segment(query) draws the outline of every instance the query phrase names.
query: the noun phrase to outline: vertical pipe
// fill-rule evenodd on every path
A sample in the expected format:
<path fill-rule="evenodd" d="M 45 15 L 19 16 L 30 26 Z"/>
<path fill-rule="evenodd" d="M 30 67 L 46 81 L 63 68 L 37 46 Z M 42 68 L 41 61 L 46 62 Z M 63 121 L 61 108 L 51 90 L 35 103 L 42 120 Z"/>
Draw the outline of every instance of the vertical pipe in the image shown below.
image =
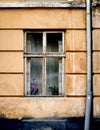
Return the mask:
<path fill-rule="evenodd" d="M 86 102 L 86 106 L 85 119 L 85 123 L 84 130 L 90 130 L 90 122 L 91 118 L 92 104 L 92 22 L 90 21 L 92 21 L 91 17 L 92 19 L 91 15 L 92 17 L 91 10 L 91 0 L 86 0 L 86 28 L 87 34 L 86 32 L 87 44 L 87 89 Z"/>

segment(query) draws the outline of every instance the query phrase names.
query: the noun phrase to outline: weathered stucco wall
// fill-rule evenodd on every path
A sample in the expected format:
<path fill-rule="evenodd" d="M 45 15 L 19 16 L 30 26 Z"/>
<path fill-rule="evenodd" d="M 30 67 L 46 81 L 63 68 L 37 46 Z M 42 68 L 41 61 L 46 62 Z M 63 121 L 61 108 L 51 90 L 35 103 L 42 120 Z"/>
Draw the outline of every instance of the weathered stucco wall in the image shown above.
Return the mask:
<path fill-rule="evenodd" d="M 1 103 L 0 104 L 0 113 L 2 117 L 10 118 L 14 118 L 31 117 L 35 118 L 50 117 L 79 117 L 84 115 L 84 98 L 54 98 L 54 99 L 49 97 L 49 98 L 31 98 L 27 98 L 15 97 L 17 98 L 11 97 L 7 97 L 9 98 L 0 98 Z"/>
<path fill-rule="evenodd" d="M 13 29 L 45 29 L 66 29 L 71 28 L 76 29 L 74 28 L 80 29 L 84 29 L 85 27 L 85 12 L 84 10 L 80 10 L 80 12 L 78 9 L 74 10 L 74 9 L 71 10 L 61 9 L 61 11 L 58 9 L 18 9 L 20 10 L 16 9 L 12 10 L 13 9 L 1 9 L 0 12 L 0 28 Z"/>
<path fill-rule="evenodd" d="M 0 11 L 0 97 L 0 115 L 9 118 L 32 117 L 52 117 L 56 116 L 61 117 L 77 117 L 84 116 L 85 108 L 86 82 L 87 84 L 86 77 L 86 68 L 87 70 L 86 63 L 86 20 L 85 16 L 86 16 L 85 8 L 80 9 L 76 8 L 75 9 L 61 8 L 60 9 L 56 8 L 27 8 L 5 9 L 1 8 Z M 57 98 L 45 97 L 31 97 L 29 98 L 24 96 L 24 60 L 23 56 L 24 44 L 24 30 L 28 29 L 60 29 L 65 30 L 65 52 L 66 56 L 65 61 L 65 96 Z M 100 93 L 99 83 L 100 75 L 100 44 L 99 46 L 100 40 L 100 22 L 99 16 L 100 18 L 99 8 L 94 8 L 93 11 L 93 83 L 94 105 L 94 116 L 97 117 L 100 113 L 100 97 L 99 99 Z"/>
<path fill-rule="evenodd" d="M 86 53 L 85 22 L 85 10 L 83 9 L 78 10 L 70 9 L 72 10 L 64 9 L 0 9 L 0 35 L 2 36 L 0 39 L 0 58 L 1 62 L 0 67 L 0 94 L 3 98 L 0 98 L 0 115 L 10 118 L 29 117 L 51 117 L 55 116 L 62 117 L 84 116 L 85 100 L 84 95 L 85 97 L 86 85 L 86 56 L 85 51 Z M 30 98 L 24 97 L 24 61 L 23 57 L 24 41 L 24 34 L 23 29 L 65 29 L 65 52 L 66 56 L 65 61 L 65 97 L 55 98 L 45 97 L 47 98 L 38 98 L 32 97 Z M 83 96 L 78 98 L 66 97 L 67 96 Z M 79 75 L 75 74 L 79 72 Z M 61 108 L 62 105 L 62 110 Z"/>
<path fill-rule="evenodd" d="M 93 34 L 92 32 L 93 36 L 93 74 L 94 72 L 93 79 L 93 92 L 96 97 L 94 97 L 94 115 L 95 117 L 99 117 L 100 119 L 100 6 L 96 8 L 94 6 L 93 11 L 93 16 L 92 14 L 93 18 L 92 16 L 93 20 L 92 19 L 93 23 Z M 100 5 L 99 1 L 93 1 L 99 3 Z"/>

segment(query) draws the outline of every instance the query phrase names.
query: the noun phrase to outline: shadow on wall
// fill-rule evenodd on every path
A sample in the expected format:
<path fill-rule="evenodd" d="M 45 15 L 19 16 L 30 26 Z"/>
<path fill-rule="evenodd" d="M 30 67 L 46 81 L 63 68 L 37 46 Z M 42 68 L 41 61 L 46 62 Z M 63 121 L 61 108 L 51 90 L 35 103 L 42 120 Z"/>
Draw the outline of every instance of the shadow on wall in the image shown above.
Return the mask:
<path fill-rule="evenodd" d="M 77 117 L 79 118 L 74 117 L 76 118 L 48 118 L 34 119 L 30 118 L 26 119 L 27 118 L 21 119 L 7 119 L 1 118 L 0 121 L 0 130 L 84 130 L 84 118 L 80 117 L 81 118 Z M 95 118 L 94 120 L 93 118 L 93 125 L 92 130 L 100 130 L 100 120 L 99 118 Z"/>
<path fill-rule="evenodd" d="M 4 118 L 0 119 L 0 130 L 83 130 L 84 124 L 84 118 L 47 118 L 43 119 L 45 118 L 37 119 L 25 119 L 25 118 L 20 120 L 16 119 L 2 119 Z"/>

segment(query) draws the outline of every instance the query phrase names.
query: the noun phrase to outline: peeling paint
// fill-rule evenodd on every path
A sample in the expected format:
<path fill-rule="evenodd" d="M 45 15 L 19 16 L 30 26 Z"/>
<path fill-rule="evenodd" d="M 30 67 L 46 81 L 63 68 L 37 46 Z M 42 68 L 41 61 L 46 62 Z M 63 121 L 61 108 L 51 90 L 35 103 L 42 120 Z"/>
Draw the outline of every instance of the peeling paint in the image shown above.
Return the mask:
<path fill-rule="evenodd" d="M 66 8 L 77 7 L 80 8 L 78 7 L 83 8 L 86 6 L 85 3 L 86 2 L 77 2 L 73 1 L 61 2 L 54 2 L 50 1 L 52 2 L 48 2 L 44 1 L 46 2 L 39 1 L 37 2 L 0 2 L 0 8 L 26 8 L 33 7 L 34 8 L 39 7 L 43 8 L 41 7 L 46 7 L 53 8 L 51 7 L 55 8 L 59 8 L 57 7 L 62 8 Z"/>

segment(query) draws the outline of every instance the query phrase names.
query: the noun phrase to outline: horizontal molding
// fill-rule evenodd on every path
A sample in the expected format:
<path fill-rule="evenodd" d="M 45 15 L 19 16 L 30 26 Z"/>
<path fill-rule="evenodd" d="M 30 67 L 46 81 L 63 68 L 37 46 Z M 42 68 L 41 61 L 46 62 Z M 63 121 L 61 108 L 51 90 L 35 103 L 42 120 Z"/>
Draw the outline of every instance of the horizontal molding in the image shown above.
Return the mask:
<path fill-rule="evenodd" d="M 58 27 L 60 28 L 26 28 L 22 27 L 18 28 L 12 27 L 13 28 L 8 27 L 2 28 L 1 26 L 0 30 L 6 30 L 4 31 L 9 30 L 13 30 L 17 31 L 15 30 L 23 31 L 21 30 L 25 31 L 29 30 L 27 31 L 45 31 L 43 30 L 52 31 L 64 31 L 65 32 L 69 30 L 73 30 L 71 31 L 76 30 L 77 32 L 77 30 L 81 31 L 80 30 L 86 31 L 86 28 L 76 28 L 78 27 L 74 28 L 76 27 L 72 28 L 74 27 L 70 28 L 68 27 L 62 28 Z M 100 28 L 93 28 L 96 29 L 100 29 Z"/>
<path fill-rule="evenodd" d="M 86 50 L 67 50 L 64 52 L 69 53 L 86 53 L 88 51 Z"/>
<path fill-rule="evenodd" d="M 0 74 L 24 74 L 24 72 L 0 72 Z"/>
<path fill-rule="evenodd" d="M 79 72 L 81 73 L 65 73 L 65 76 L 70 75 L 87 75 L 87 73 L 83 73 Z"/>
<path fill-rule="evenodd" d="M 0 8 L 40 8 L 38 7 L 43 8 L 75 8 L 73 7 L 78 8 L 85 8 L 86 6 L 85 2 L 81 2 L 69 1 L 57 2 L 59 1 L 54 2 L 56 1 L 52 2 L 54 1 L 33 1 L 35 2 L 29 1 L 31 2 L 0 2 Z"/>
<path fill-rule="evenodd" d="M 23 50 L 0 50 L 0 52 L 22 52 L 23 54 Z"/>

